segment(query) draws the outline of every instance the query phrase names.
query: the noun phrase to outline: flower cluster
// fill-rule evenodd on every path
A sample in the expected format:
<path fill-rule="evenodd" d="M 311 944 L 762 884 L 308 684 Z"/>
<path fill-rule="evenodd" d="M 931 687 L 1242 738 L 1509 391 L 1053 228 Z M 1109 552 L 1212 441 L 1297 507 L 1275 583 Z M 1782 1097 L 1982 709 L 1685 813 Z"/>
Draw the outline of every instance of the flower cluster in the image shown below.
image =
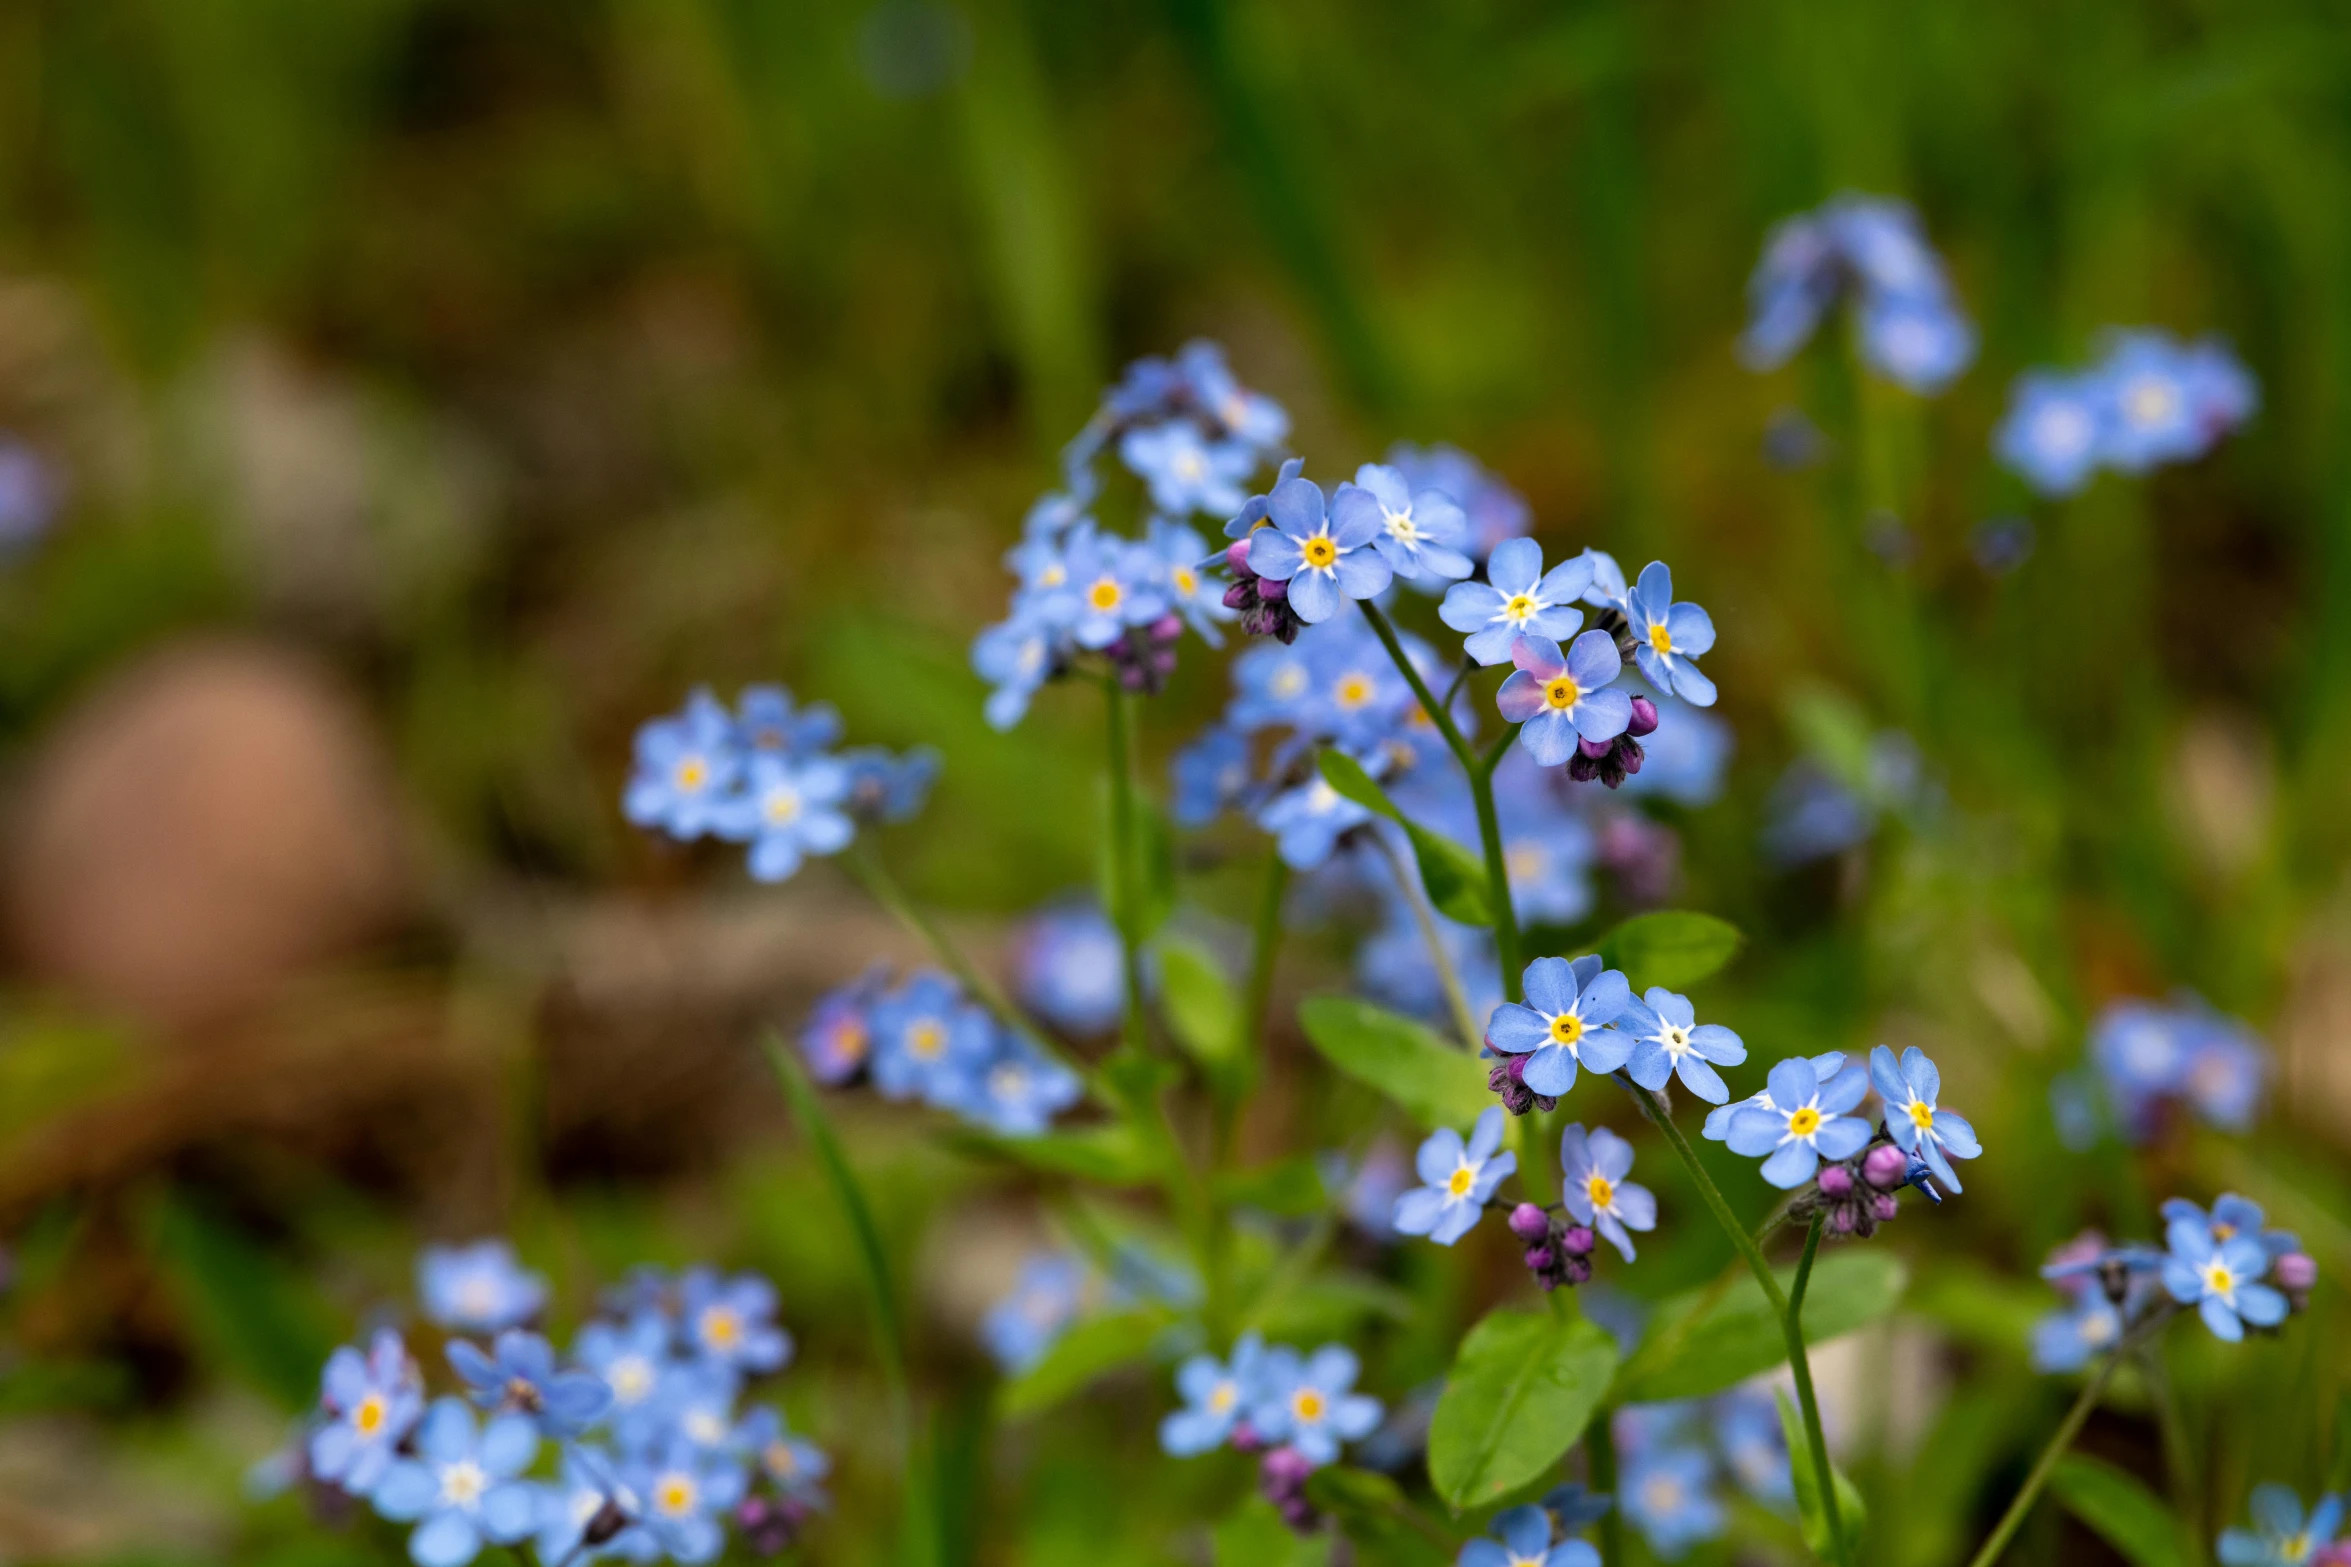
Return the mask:
<path fill-rule="evenodd" d="M 1618 1492 L 1624 1516 L 1659 1557 L 1670 1561 L 1723 1533 L 1729 1517 L 1717 1482 L 1725 1471 L 1751 1496 L 1773 1509 L 1787 1511 L 1794 1501 L 1791 1468 L 1773 1393 L 1768 1383 L 1758 1380 L 1705 1401 L 1630 1406 L 1617 1412 L 1613 1429 L 1622 1465 Z"/>
<path fill-rule="evenodd" d="M 2269 1074 L 2268 1052 L 2245 1024 L 2218 1013 L 2194 997 L 2184 997 L 2167 1006 L 2136 1000 L 2117 1001 L 2105 1008 L 2091 1026 L 2088 1049 L 2092 1076 L 2067 1075 L 2053 1086 L 2059 1129 L 2069 1143 L 2081 1147 L 2094 1140 L 2101 1122 L 2109 1122 L 2128 1140 L 2141 1143 L 2155 1136 L 2174 1115 L 2183 1111 L 2225 1131 L 2248 1130 L 2259 1110 Z"/>
<path fill-rule="evenodd" d="M 1181 1307 L 1196 1305 L 1201 1291 L 1196 1277 L 1184 1268 L 1128 1240 L 1112 1250 L 1107 1277 L 1075 1254 L 1059 1251 L 1033 1253 L 1022 1261 L 1011 1288 L 987 1310 L 980 1323 L 980 1336 L 989 1353 L 1007 1373 L 1018 1373 L 1036 1365 L 1070 1327 L 1098 1306 L 1122 1306 L 1155 1301 Z"/>
<path fill-rule="evenodd" d="M 2208 1213 L 2185 1199 L 2168 1200 L 2160 1210 L 2166 1223 L 2165 1250 L 2142 1245 L 2109 1246 L 2097 1232 L 2087 1232 L 2053 1252 L 2041 1272 L 2067 1296 L 2067 1305 L 2036 1323 L 2031 1353 L 2036 1368 L 2054 1373 L 2079 1369 L 2156 1311 L 2192 1307 L 2217 1338 L 2239 1341 L 2248 1327 L 2273 1332 L 2288 1315 L 2304 1309 L 2317 1276 L 2316 1265 L 2291 1232 L 2266 1228 L 2264 1210 L 2244 1197 L 2224 1193 Z"/>
<path fill-rule="evenodd" d="M 1215 645 L 1219 627 L 1238 612 L 1204 575 L 1208 545 L 1189 523 L 1193 516 L 1228 517 L 1244 505 L 1246 481 L 1279 451 L 1289 426 L 1281 406 L 1237 382 L 1217 345 L 1196 340 L 1171 359 L 1137 360 L 1063 454 L 1063 487 L 1037 501 L 1006 564 L 1018 579 L 1006 619 L 983 630 L 971 649 L 974 668 L 993 688 L 985 714 L 1001 730 L 1019 723 L 1039 687 L 1090 657 L 1100 660 L 1128 690 L 1157 691 L 1174 669 L 1175 647 L 1187 626 Z M 1145 486 L 1150 511 L 1140 540 L 1103 530 L 1089 513 L 1101 493 L 1096 461 L 1107 450 Z"/>
<path fill-rule="evenodd" d="M 812 1077 L 828 1086 L 845 1087 L 867 1079 L 886 1099 L 923 1101 L 1005 1137 L 1038 1136 L 1082 1095 L 1080 1079 L 1028 1035 L 1009 1028 L 969 998 L 955 978 L 938 970 L 916 970 L 893 987 L 878 967 L 821 998 L 800 1034 L 800 1050 Z"/>
<path fill-rule="evenodd" d="M 1573 1087 L 1580 1068 L 1608 1074 L 1623 1069 L 1642 1089 L 1659 1089 L 1676 1076 L 1691 1093 L 1719 1106 L 1729 1095 L 1714 1066 L 1743 1062 L 1745 1045 L 1726 1027 L 1697 1024 L 1688 999 L 1657 986 L 1636 1001 L 1622 972 L 1607 968 L 1596 955 L 1572 960 L 1546 956 L 1529 964 L 1523 977 L 1524 1002 L 1498 1006 L 1490 1016 L 1484 1043 L 1494 1059 L 1488 1081 L 1514 1115 L 1550 1107 Z"/>
<path fill-rule="evenodd" d="M 2008 412 L 1993 439 L 1998 459 L 2044 495 L 2063 496 L 2079 491 L 2101 466 L 2134 476 L 2160 466 L 2196 460 L 2253 415 L 2260 399 L 2255 381 L 2227 347 L 2215 339 L 2186 344 L 2159 329 L 2115 330 L 2107 333 L 2098 362 L 2082 371 L 2033 370 L 2021 375 L 2012 387 Z"/>
<path fill-rule="evenodd" d="M 1367 1438 L 1382 1420 L 1381 1403 L 1353 1390 L 1360 1368 L 1356 1355 L 1342 1345 L 1326 1344 L 1309 1355 L 1284 1345 L 1267 1346 L 1253 1333 L 1237 1341 L 1228 1360 L 1205 1354 L 1192 1357 L 1179 1368 L 1176 1383 L 1185 1406 L 1164 1418 L 1159 1432 L 1163 1450 L 1174 1456 L 1193 1457 L 1228 1445 L 1241 1452 L 1260 1454 L 1260 1487 L 1294 1529 L 1307 1533 L 1318 1519 L 1303 1486 L 1312 1469 L 1337 1460 L 1343 1444 Z"/>
<path fill-rule="evenodd" d="M 682 712 L 645 723 L 635 737 L 634 768 L 622 801 L 629 821 L 686 842 L 707 836 L 748 845 L 748 868 L 755 879 L 774 883 L 791 878 L 810 855 L 830 855 L 849 845 L 859 822 L 903 821 L 920 811 L 939 767 L 937 754 L 925 748 L 897 754 L 876 746 L 835 751 L 843 729 L 838 713 L 824 703 L 797 705 L 785 687 L 764 685 L 745 688 L 732 712 L 705 690 L 692 692 Z"/>
<path fill-rule="evenodd" d="M 1924 240 L 1914 211 L 1897 201 L 1844 194 L 1813 211 L 1784 220 L 1772 230 L 1748 287 L 1750 315 L 1741 343 L 1741 355 L 1752 368 L 1765 371 L 1786 362 L 1812 337 L 1826 313 L 1844 296 L 1853 299 L 1860 352 L 1872 369 L 1910 390 L 1932 394 L 1949 384 L 1974 359 L 1975 329 L 1955 303 L 1940 260 Z"/>
<path fill-rule="evenodd" d="M 1950 1160 L 1977 1158 L 1982 1149 L 1971 1125 L 1959 1113 L 1939 1106 L 1940 1074 L 1933 1062 L 1915 1045 L 1897 1057 L 1889 1046 L 1874 1046 L 1866 1070 L 1837 1052 L 1783 1059 L 1771 1069 L 1765 1088 L 1745 1103 L 1709 1117 L 1704 1135 L 1726 1142 L 1733 1152 L 1763 1159 L 1761 1174 L 1781 1190 L 1811 1185 L 1796 1204 L 1803 1217 L 1821 1211 L 1835 1233 L 1866 1236 L 1894 1214 L 1893 1193 L 1907 1183 L 1940 1201 L 1936 1182 L 1956 1193 L 1962 1189 Z M 1882 1103 L 1876 1117 L 1854 1115 L 1874 1085 Z"/>
<path fill-rule="evenodd" d="M 486 1343 L 454 1335 L 444 1345 L 455 1391 L 428 1400 L 425 1373 L 398 1331 L 379 1329 L 365 1348 L 338 1348 L 323 1371 L 321 1399 L 290 1468 L 312 1483 L 367 1502 L 381 1517 L 410 1526 L 409 1553 L 420 1567 L 463 1567 L 490 1545 L 534 1545 L 543 1567 L 610 1555 L 641 1562 L 707 1563 L 725 1550 L 729 1524 L 755 1553 L 774 1554 L 791 1545 L 825 1502 L 826 1455 L 796 1435 L 773 1407 L 737 1408 L 746 1382 L 787 1364 L 792 1340 L 775 1322 L 776 1294 L 763 1278 L 696 1269 L 676 1278 L 643 1271 L 577 1334 L 567 1358 L 531 1327 L 546 1299 L 544 1281 L 522 1269 L 502 1241 L 427 1251 L 419 1262 L 419 1286 L 428 1320 L 453 1334 L 495 1335 Z"/>

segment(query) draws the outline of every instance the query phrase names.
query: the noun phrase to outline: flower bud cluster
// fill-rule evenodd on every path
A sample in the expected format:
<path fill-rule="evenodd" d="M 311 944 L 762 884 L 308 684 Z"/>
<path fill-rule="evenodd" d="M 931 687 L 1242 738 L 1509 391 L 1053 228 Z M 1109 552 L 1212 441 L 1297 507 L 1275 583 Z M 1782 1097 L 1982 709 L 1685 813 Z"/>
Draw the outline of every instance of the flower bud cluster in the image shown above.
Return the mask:
<path fill-rule="evenodd" d="M 1223 606 L 1240 612 L 1242 629 L 1251 636 L 1273 637 L 1286 646 L 1294 642 L 1304 624 L 1288 601 L 1288 581 L 1260 577 L 1249 565 L 1250 541 L 1245 537 L 1229 546 L 1223 559 L 1233 579 L 1223 594 Z"/>
<path fill-rule="evenodd" d="M 1302 1535 L 1311 1534 L 1321 1521 L 1321 1515 L 1307 1497 L 1306 1483 L 1316 1465 L 1295 1447 L 1283 1445 L 1267 1449 L 1260 1461 L 1259 1484 L 1260 1492 L 1293 1531 Z"/>
<path fill-rule="evenodd" d="M 1867 1239 L 1880 1224 L 1894 1219 L 1898 1212 L 1897 1192 L 1912 1180 L 1911 1157 L 1889 1141 L 1872 1145 L 1855 1159 L 1823 1165 L 1812 1186 L 1797 1197 L 1789 1210 L 1794 1218 L 1808 1222 L 1815 1213 L 1825 1216 L 1824 1229 L 1829 1235 Z"/>
<path fill-rule="evenodd" d="M 1521 1203 L 1514 1208 L 1507 1223 L 1513 1234 L 1525 1244 L 1524 1261 L 1540 1287 L 1547 1293 L 1563 1285 L 1576 1286 L 1589 1281 L 1593 1271 L 1590 1259 L 1597 1243 L 1593 1230 L 1580 1224 L 1575 1224 L 1532 1203 Z"/>
<path fill-rule="evenodd" d="M 1177 666 L 1177 645 L 1185 628 L 1182 618 L 1170 613 L 1142 626 L 1130 627 L 1103 650 L 1120 685 L 1131 694 L 1158 695 Z"/>

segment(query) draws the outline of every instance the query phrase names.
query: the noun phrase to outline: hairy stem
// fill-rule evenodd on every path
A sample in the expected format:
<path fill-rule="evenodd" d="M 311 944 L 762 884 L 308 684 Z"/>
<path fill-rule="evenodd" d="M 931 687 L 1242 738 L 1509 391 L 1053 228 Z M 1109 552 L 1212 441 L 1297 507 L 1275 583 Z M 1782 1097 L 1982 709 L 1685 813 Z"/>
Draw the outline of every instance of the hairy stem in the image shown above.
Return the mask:
<path fill-rule="evenodd" d="M 1842 1567 L 1850 1567 L 1850 1549 L 1842 1529 L 1841 1510 L 1815 1397 L 1801 1322 L 1801 1311 L 1823 1230 L 1825 1213 L 1815 1212 L 1810 1223 L 1784 1315 L 1784 1330 L 1806 1435 L 1806 1440 L 1833 1552 Z"/>
<path fill-rule="evenodd" d="M 1481 1047 L 1482 1037 L 1458 974 L 1431 913 L 1424 901 L 1414 872 L 1388 835 L 1375 831 L 1368 835 L 1390 868 L 1426 946 L 1464 1047 L 1474 1055 Z"/>

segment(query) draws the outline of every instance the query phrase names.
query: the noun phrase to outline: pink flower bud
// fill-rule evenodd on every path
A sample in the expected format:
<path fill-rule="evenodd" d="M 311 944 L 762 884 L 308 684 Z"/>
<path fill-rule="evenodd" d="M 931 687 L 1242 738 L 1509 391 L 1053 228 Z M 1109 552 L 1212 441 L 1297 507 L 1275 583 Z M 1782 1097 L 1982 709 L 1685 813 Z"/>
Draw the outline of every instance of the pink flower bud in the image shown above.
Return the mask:
<path fill-rule="evenodd" d="M 1897 1217 L 1899 1212 L 1898 1199 L 1890 1193 L 1879 1194 L 1873 1201 L 1872 1210 L 1875 1218 L 1880 1222 L 1888 1222 Z"/>
<path fill-rule="evenodd" d="M 1894 1191 L 1903 1184 L 1908 1165 L 1908 1156 L 1898 1147 L 1891 1144 L 1881 1144 L 1871 1149 L 1863 1160 L 1862 1175 L 1867 1182 L 1883 1191 Z"/>
<path fill-rule="evenodd" d="M 1631 697 L 1631 717 L 1626 733 L 1637 739 L 1654 732 L 1659 722 L 1658 710 L 1653 702 L 1645 696 L 1635 695 Z"/>
<path fill-rule="evenodd" d="M 1594 761 L 1598 761 L 1606 757 L 1613 747 L 1613 740 L 1595 741 L 1589 739 L 1579 738 L 1577 743 L 1579 752 L 1585 757 Z"/>
<path fill-rule="evenodd" d="M 2290 1291 L 2307 1291 L 2316 1284 L 2318 1270 L 2314 1259 L 2300 1252 L 2290 1252 L 2276 1258 L 2273 1265 L 2277 1284 Z"/>
<path fill-rule="evenodd" d="M 1588 1256 L 1596 1247 L 1596 1237 L 1590 1228 L 1580 1225 L 1569 1225 L 1560 1238 L 1560 1245 L 1567 1254 L 1577 1257 Z"/>
<path fill-rule="evenodd" d="M 1250 540 L 1245 538 L 1230 544 L 1225 552 L 1225 562 L 1228 568 L 1238 574 L 1255 575 L 1250 566 L 1249 558 Z"/>
<path fill-rule="evenodd" d="M 1549 1216 L 1536 1204 L 1522 1202 L 1515 1207 L 1508 1218 L 1508 1226 L 1514 1235 L 1530 1245 L 1547 1240 L 1549 1230 Z"/>
<path fill-rule="evenodd" d="M 1816 1179 L 1820 1192 L 1833 1199 L 1845 1199 L 1853 1194 L 1855 1184 L 1851 1169 L 1841 1164 L 1830 1164 L 1821 1168 Z"/>
<path fill-rule="evenodd" d="M 1257 587 L 1260 599 L 1269 602 L 1280 602 L 1286 600 L 1288 581 L 1260 577 L 1257 581 Z"/>

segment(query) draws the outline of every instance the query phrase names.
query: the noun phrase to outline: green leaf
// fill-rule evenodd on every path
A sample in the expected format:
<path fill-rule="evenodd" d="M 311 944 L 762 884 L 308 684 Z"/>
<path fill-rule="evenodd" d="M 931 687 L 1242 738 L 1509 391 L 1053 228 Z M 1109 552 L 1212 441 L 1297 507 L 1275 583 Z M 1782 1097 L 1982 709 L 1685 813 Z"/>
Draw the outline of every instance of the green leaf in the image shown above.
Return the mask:
<path fill-rule="evenodd" d="M 1342 796 L 1404 827 L 1413 848 L 1423 884 L 1433 906 L 1450 918 L 1465 924 L 1492 925 L 1493 917 L 1487 898 L 1488 884 L 1483 860 L 1448 837 L 1429 831 L 1406 817 L 1358 762 L 1343 753 L 1328 749 L 1318 754 L 1318 766 L 1325 780 Z"/>
<path fill-rule="evenodd" d="M 2060 1460 L 2048 1479 L 2049 1489 L 2068 1509 L 2136 1567 L 2188 1567 L 2189 1557 L 2182 1547 L 2181 1524 L 2158 1496 L 2139 1479 L 2107 1463 L 2081 1453 L 2067 1453 Z"/>
<path fill-rule="evenodd" d="M 1110 1373 L 1146 1361 L 1172 1320 L 1167 1310 L 1155 1308 L 1111 1313 L 1085 1319 L 1069 1327 L 1036 1363 L 1004 1388 L 1001 1408 L 1006 1418 L 1024 1418 L 1052 1407 Z"/>
<path fill-rule="evenodd" d="M 1798 1410 L 1784 1392 L 1775 1391 L 1784 1440 L 1791 1457 L 1791 1471 L 1806 1545 L 1823 1561 L 1836 1559 L 1806 1433 Z M 1830 1468 L 1839 1513 L 1838 1521 L 1849 1551 L 1858 1548 L 1866 1515 L 1864 1500 L 1848 1478 L 1831 1463 Z"/>
<path fill-rule="evenodd" d="M 1219 964 L 1202 944 L 1172 934 L 1157 941 L 1163 1006 L 1172 1036 L 1202 1065 L 1216 1085 L 1229 1091 L 1245 1087 L 1249 1067 L 1240 1002 Z"/>
<path fill-rule="evenodd" d="M 1291 1531 L 1271 1505 L 1261 1498 L 1252 1496 L 1217 1526 L 1214 1532 L 1214 1560 L 1217 1567 L 1323 1567 L 1329 1557 L 1329 1541 L 1322 1536 L 1302 1537 Z"/>
<path fill-rule="evenodd" d="M 1448 1046 L 1424 1026 L 1358 999 L 1336 996 L 1310 997 L 1300 1008 L 1300 1020 L 1313 1046 L 1338 1070 L 1385 1095 L 1426 1128 L 1466 1129 L 1495 1101 L 1485 1086 L 1485 1073 L 1475 1058 Z"/>
<path fill-rule="evenodd" d="M 1637 992 L 1655 985 L 1682 992 L 1713 976 L 1731 960 L 1743 941 L 1737 928 L 1714 916 L 1696 912 L 1667 910 L 1643 914 L 1624 921 L 1601 938 L 1596 949 L 1609 966 L 1623 970 Z"/>
<path fill-rule="evenodd" d="M 1782 1324 L 1753 1276 L 1742 1269 L 1727 1286 L 1719 1283 L 1672 1298 L 1659 1309 L 1640 1345 L 1619 1370 L 1609 1396 L 1611 1404 L 1656 1402 L 1712 1395 L 1782 1363 L 1787 1356 Z M 1843 1249 L 1817 1261 L 1804 1303 L 1803 1326 L 1807 1342 L 1816 1344 L 1845 1334 L 1888 1313 L 1899 1299 L 1908 1279 L 1901 1262 L 1884 1250 Z M 1792 1286 L 1793 1268 L 1776 1270 L 1783 1292 Z"/>
<path fill-rule="evenodd" d="M 1356 1543 L 1378 1547 L 1374 1560 L 1387 1564 L 1413 1564 L 1417 1567 L 1445 1567 L 1453 1558 L 1406 1524 L 1412 1508 L 1402 1488 L 1388 1475 L 1343 1464 L 1326 1465 L 1310 1474 L 1305 1486 L 1308 1502 L 1334 1517 L 1341 1531 Z"/>
<path fill-rule="evenodd" d="M 1603 1399 L 1617 1360 L 1611 1336 L 1588 1320 L 1553 1310 L 1530 1312 L 1497 1308 L 1473 1328 L 1461 1346 L 1430 1426 L 1428 1464 L 1433 1487 L 1457 1511 L 1489 1503 L 1543 1474 L 1574 1444 Z"/>
<path fill-rule="evenodd" d="M 828 1123 L 817 1097 L 795 1054 L 772 1034 L 764 1041 L 801 1131 L 808 1138 L 856 1238 L 875 1321 L 876 1336 L 890 1383 L 901 1390 L 905 1386 L 906 1344 L 904 1325 L 879 1227 L 857 1179 Z"/>
<path fill-rule="evenodd" d="M 1226 1204 L 1250 1207 L 1280 1217 L 1304 1217 L 1324 1210 L 1331 1204 L 1318 1163 L 1312 1155 L 1298 1154 L 1249 1169 L 1224 1172 L 1215 1181 L 1216 1196 Z"/>
<path fill-rule="evenodd" d="M 304 1408 L 316 1401 L 320 1368 L 335 1342 L 327 1314 L 294 1272 L 226 1220 L 189 1198 L 169 1193 L 157 1196 L 144 1210 L 145 1227 L 172 1294 L 186 1312 L 199 1338 L 214 1356 L 289 1408 Z"/>
<path fill-rule="evenodd" d="M 1324 1273 L 1269 1294 L 1251 1309 L 1246 1324 L 1277 1340 L 1345 1338 L 1367 1319 L 1379 1318 L 1394 1322 L 1411 1321 L 1415 1308 L 1414 1296 L 1384 1281 L 1353 1273 Z"/>
<path fill-rule="evenodd" d="M 953 1146 L 1050 1174 L 1069 1176 L 1113 1186 L 1149 1185 L 1159 1174 L 1150 1148 L 1127 1121 L 1108 1121 L 1096 1125 L 1026 1137 L 1001 1137 L 964 1130 L 950 1135 Z"/>

